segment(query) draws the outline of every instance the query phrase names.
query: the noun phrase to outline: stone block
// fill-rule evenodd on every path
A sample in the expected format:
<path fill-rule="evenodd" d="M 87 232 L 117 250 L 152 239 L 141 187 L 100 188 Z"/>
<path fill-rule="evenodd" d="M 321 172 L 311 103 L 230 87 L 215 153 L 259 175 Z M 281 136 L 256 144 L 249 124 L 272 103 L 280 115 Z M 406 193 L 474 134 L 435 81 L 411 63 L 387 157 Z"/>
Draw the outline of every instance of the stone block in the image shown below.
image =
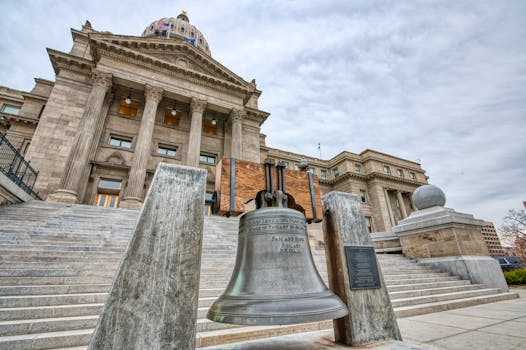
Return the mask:
<path fill-rule="evenodd" d="M 128 246 L 117 273 L 103 311 L 99 319 L 88 349 L 175 349 L 188 350 L 194 348 L 196 326 L 204 214 L 203 212 L 206 170 L 160 163 L 154 177 Z"/>
<path fill-rule="evenodd" d="M 498 288 L 503 292 L 508 292 L 508 287 L 499 264 L 494 258 L 487 256 L 450 256 L 448 257 L 430 258 L 418 259 L 418 262 L 431 266 L 458 276 L 465 280 L 469 280 L 473 283 L 478 284 L 483 284 L 488 287 L 494 288 Z"/>
<path fill-rule="evenodd" d="M 351 275 L 349 271 L 345 251 L 346 246 L 373 248 L 373 243 L 367 229 L 360 202 L 356 196 L 348 193 L 336 192 L 330 192 L 322 198 L 324 213 L 324 230 L 329 281 L 332 290 L 342 299 L 349 309 L 349 315 L 334 321 L 335 340 L 348 345 L 357 346 L 387 340 L 401 340 L 401 336 L 379 264 L 375 259 L 378 270 L 379 278 L 379 288 L 351 289 Z M 377 258 L 373 250 L 373 259 Z"/>

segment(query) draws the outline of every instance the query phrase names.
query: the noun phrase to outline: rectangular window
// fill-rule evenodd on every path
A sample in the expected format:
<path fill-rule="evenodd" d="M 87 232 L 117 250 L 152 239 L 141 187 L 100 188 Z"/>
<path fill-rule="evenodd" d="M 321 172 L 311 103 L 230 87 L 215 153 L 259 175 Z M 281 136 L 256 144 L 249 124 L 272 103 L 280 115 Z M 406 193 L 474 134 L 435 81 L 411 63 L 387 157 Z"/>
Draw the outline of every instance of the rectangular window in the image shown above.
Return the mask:
<path fill-rule="evenodd" d="M 383 169 L 385 174 L 390 175 L 391 175 L 391 170 L 389 166 L 385 165 L 384 164 Z"/>
<path fill-rule="evenodd" d="M 157 150 L 157 154 L 163 155 L 165 156 L 176 157 L 177 155 L 177 148 L 163 145 L 158 145 Z"/>
<path fill-rule="evenodd" d="M 119 200 L 119 196 L 117 195 L 108 194 L 102 193 L 98 193 L 95 205 L 97 206 L 104 207 L 116 208 L 118 204 Z"/>
<path fill-rule="evenodd" d="M 357 173 L 361 173 L 362 171 L 362 166 L 359 164 L 354 163 L 356 164 L 354 164 L 356 174 Z"/>
<path fill-rule="evenodd" d="M 170 109 L 168 110 L 166 110 L 164 116 L 164 124 L 170 126 L 179 126 L 180 122 L 180 113 L 176 113 L 175 115 L 172 115 L 172 110 Z"/>
<path fill-rule="evenodd" d="M 298 164 L 294 164 L 294 169 L 295 171 L 299 171 L 300 169 Z"/>
<path fill-rule="evenodd" d="M 215 165 L 216 161 L 216 156 L 211 155 L 201 154 L 200 157 L 200 162 L 212 165 Z"/>
<path fill-rule="evenodd" d="M 113 146 L 125 148 L 131 148 L 131 139 L 129 138 L 119 136 L 115 136 L 111 135 L 110 137 L 109 144 Z"/>
<path fill-rule="evenodd" d="M 320 170 L 320 175 L 321 179 L 326 180 L 327 180 L 327 170 L 323 169 Z"/>
<path fill-rule="evenodd" d="M 334 179 L 338 179 L 340 175 L 338 168 L 333 168 L 332 171 Z"/>
<path fill-rule="evenodd" d="M 308 166 L 307 172 L 312 173 L 310 174 L 315 174 L 315 168 L 309 167 Z"/>
<path fill-rule="evenodd" d="M 217 121 L 215 118 L 213 119 L 204 118 L 203 121 L 203 133 L 212 135 L 216 135 L 217 133 Z"/>
<path fill-rule="evenodd" d="M 129 105 L 126 103 L 126 99 L 122 99 L 121 102 L 119 109 L 119 114 L 134 117 L 136 117 L 138 108 L 138 102 L 132 100 Z"/>
<path fill-rule="evenodd" d="M 111 180 L 101 179 L 99 183 L 99 187 L 103 188 L 114 189 L 120 189 L 121 187 L 121 182 L 119 181 Z"/>
<path fill-rule="evenodd" d="M 366 190 L 360 190 L 360 196 L 361 200 L 363 203 L 367 203 L 367 197 Z"/>
<path fill-rule="evenodd" d="M 5 104 L 2 108 L 2 112 L 7 113 L 7 114 L 18 115 L 20 110 L 20 107 L 16 106 L 10 105 Z"/>
<path fill-rule="evenodd" d="M 397 169 L 397 173 L 398 177 L 403 178 L 404 178 L 404 174 L 402 169 Z"/>
<path fill-rule="evenodd" d="M 372 218 L 369 216 L 365 216 L 366 225 L 369 233 L 372 233 L 373 231 Z"/>
<path fill-rule="evenodd" d="M 411 179 L 416 181 L 416 174 L 414 172 L 410 172 L 409 174 Z"/>

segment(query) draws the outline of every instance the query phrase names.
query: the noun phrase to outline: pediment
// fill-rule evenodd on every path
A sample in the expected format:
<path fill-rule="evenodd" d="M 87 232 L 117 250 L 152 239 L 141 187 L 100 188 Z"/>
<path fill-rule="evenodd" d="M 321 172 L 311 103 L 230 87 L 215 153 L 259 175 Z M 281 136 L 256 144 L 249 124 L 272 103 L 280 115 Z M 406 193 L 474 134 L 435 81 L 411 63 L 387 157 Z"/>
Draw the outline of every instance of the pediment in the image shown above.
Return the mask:
<path fill-rule="evenodd" d="M 197 73 L 206 77 L 210 77 L 236 85 L 240 88 L 249 90 L 253 89 L 252 85 L 197 48 L 183 40 L 158 38 L 154 37 L 134 37 L 103 34 L 97 34 L 89 37 L 95 42 L 105 43 L 107 48 L 122 49 L 126 54 L 151 61 L 152 59 L 156 61 L 160 64 L 165 63 L 175 66 L 190 73 Z"/>

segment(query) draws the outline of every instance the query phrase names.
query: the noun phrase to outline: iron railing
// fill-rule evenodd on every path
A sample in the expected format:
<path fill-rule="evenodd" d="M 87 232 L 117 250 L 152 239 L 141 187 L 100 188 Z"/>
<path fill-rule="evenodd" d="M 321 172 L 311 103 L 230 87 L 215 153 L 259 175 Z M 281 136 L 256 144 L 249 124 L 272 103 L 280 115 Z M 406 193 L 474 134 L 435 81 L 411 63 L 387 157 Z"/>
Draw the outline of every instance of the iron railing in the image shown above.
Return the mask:
<path fill-rule="evenodd" d="M 3 173 L 22 189 L 31 196 L 36 199 L 41 199 L 37 193 L 33 191 L 33 187 L 36 181 L 38 174 L 38 172 L 33 169 L 20 153 L 8 140 L 4 134 L 0 133 L 0 171 Z"/>

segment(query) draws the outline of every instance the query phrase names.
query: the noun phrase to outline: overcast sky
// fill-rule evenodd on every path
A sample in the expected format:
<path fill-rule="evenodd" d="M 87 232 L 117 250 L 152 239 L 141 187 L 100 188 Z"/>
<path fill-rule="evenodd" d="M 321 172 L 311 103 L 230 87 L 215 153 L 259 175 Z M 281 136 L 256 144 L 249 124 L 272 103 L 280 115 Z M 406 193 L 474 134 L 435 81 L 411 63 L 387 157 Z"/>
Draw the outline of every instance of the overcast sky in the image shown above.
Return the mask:
<path fill-rule="evenodd" d="M 447 206 L 499 224 L 509 208 L 521 208 L 526 195 L 526 0 L 381 1 L 327 0 L 323 1 L 301 0 L 126 1 L 120 2 L 101 1 L 1 0 L 0 12 L 4 14 L 0 23 L 0 85 L 23 90 L 31 90 L 34 77 L 55 79 L 45 47 L 68 52 L 72 43 L 69 28 L 80 28 L 87 18 L 95 29 L 126 35 L 139 35 L 152 21 L 164 17 L 176 17 L 182 9 L 186 10 L 191 22 L 201 30 L 207 39 L 214 58 L 248 81 L 255 77 L 262 93 L 259 108 L 272 113 L 263 128 L 269 146 L 311 156 L 319 156 L 317 145 L 321 144 L 322 158 L 330 158 L 344 150 L 358 153 L 369 148 L 411 160 L 419 160 L 429 176 L 429 182 L 443 188 L 447 197 Z"/>

